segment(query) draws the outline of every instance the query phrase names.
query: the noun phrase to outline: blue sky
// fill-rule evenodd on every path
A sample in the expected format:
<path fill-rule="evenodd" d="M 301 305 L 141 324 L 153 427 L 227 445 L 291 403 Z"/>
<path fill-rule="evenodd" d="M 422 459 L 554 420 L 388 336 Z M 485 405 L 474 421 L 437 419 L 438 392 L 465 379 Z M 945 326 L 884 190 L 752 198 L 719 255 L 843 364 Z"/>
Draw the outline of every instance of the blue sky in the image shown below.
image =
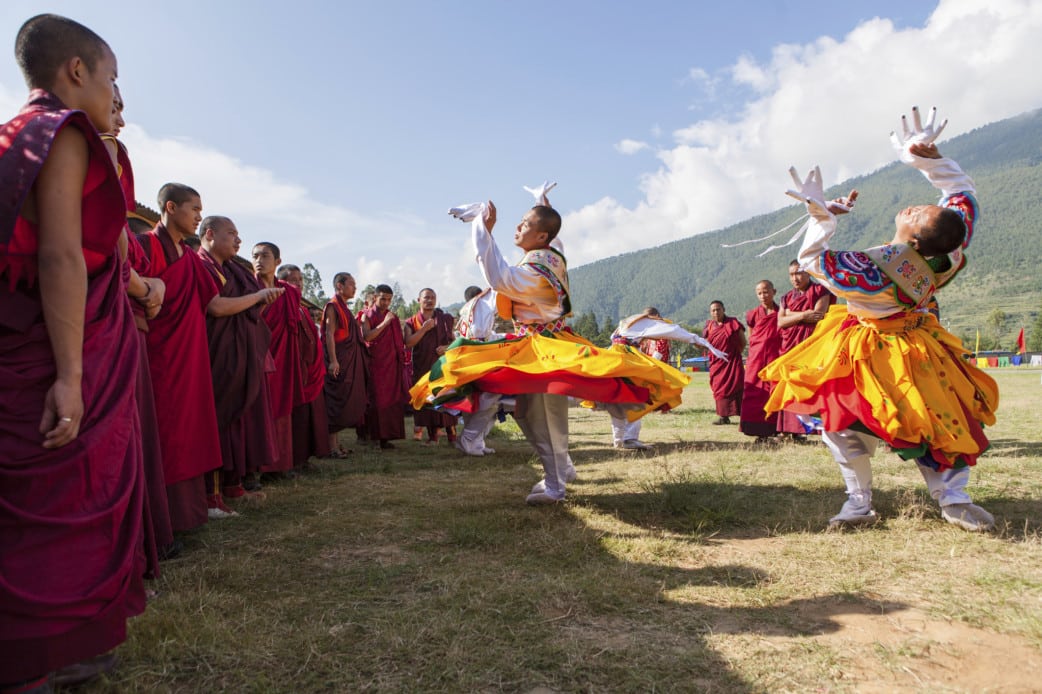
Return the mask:
<path fill-rule="evenodd" d="M 787 167 L 820 164 L 829 184 L 893 161 L 886 136 L 912 104 L 939 106 L 953 135 L 1042 105 L 1042 3 L 1025 0 L 785 2 L 313 2 L 141 2 L 117 5 L 7 0 L 0 9 L 9 47 L 22 20 L 44 10 L 65 14 L 94 28 L 116 49 L 129 126 L 123 135 L 135 163 L 139 199 L 154 206 L 155 190 L 168 179 L 186 182 L 201 190 L 205 211 L 235 218 L 246 243 L 269 239 L 282 246 L 284 262 L 316 264 L 327 283 L 338 270 L 352 271 L 361 284 L 398 281 L 408 298 L 431 285 L 445 304 L 455 302 L 467 284 L 479 283 L 465 226 L 444 214 L 451 205 L 492 198 L 500 209 L 502 246 L 509 259 L 511 226 L 532 202 L 521 186 L 557 179 L 551 199 L 566 217 L 562 238 L 572 265 L 705 232 L 786 205 Z M 13 115 L 26 93 L 12 57 L 0 63 L 0 110 Z"/>

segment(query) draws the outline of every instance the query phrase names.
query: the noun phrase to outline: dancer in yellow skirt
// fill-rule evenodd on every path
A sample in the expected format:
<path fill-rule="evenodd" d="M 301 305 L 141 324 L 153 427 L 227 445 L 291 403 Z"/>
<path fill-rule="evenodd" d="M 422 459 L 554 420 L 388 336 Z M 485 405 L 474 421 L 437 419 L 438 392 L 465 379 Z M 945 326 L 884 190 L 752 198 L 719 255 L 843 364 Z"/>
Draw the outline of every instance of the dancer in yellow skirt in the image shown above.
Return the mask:
<path fill-rule="evenodd" d="M 515 418 L 543 465 L 544 477 L 525 499 L 531 505 L 554 504 L 564 499 L 566 483 L 574 479 L 576 473 L 568 452 L 568 396 L 626 409 L 630 421 L 656 409 L 677 407 L 681 401 L 681 390 L 690 380 L 677 370 L 628 347 L 599 348 L 571 332 L 563 323 L 571 310 L 566 262 L 563 254 L 551 246 L 560 228 L 561 218 L 544 197 L 551 183 L 533 192 L 541 202 L 529 210 L 515 230 L 514 243 L 526 253 L 518 266 L 508 266 L 491 236 L 496 220 L 496 207 L 489 201 L 450 210 L 457 218 L 472 222 L 472 238 L 478 262 L 487 284 L 496 292 L 500 315 L 514 321 L 514 333 L 501 340 L 480 343 L 459 338 L 410 391 L 413 407 L 438 406 L 473 412 L 480 391 L 517 395 Z"/>
<path fill-rule="evenodd" d="M 993 528 L 993 516 L 973 503 L 965 490 L 971 467 L 988 445 L 981 425 L 993 425 L 999 396 L 995 382 L 972 364 L 959 339 L 947 332 L 927 309 L 933 294 L 959 273 L 966 261 L 963 251 L 970 242 L 978 215 L 974 184 L 953 160 L 942 157 L 933 143 L 946 122 L 935 128 L 935 108 L 923 127 L 918 110 L 913 110 L 914 129 L 904 120 L 903 136 L 891 135 L 902 161 L 921 171 L 942 194 L 940 204 L 909 207 L 895 216 L 896 231 L 893 242 L 861 252 L 829 250 L 828 243 L 836 230 L 836 215 L 848 211 L 858 194 L 825 204 L 820 171 L 816 168 L 802 183 L 791 169 L 798 190 L 787 193 L 805 202 L 811 219 L 799 256 L 800 266 L 848 304 L 832 307 L 810 338 L 763 369 L 760 378 L 778 383 L 764 409 L 768 412 L 786 410 L 807 414 L 822 413 L 823 439 L 840 467 L 849 495 L 840 512 L 830 520 L 830 527 L 866 524 L 878 520 L 871 503 L 871 457 L 880 438 L 906 460 L 916 460 L 933 498 L 939 502 L 944 520 L 974 532 Z"/>

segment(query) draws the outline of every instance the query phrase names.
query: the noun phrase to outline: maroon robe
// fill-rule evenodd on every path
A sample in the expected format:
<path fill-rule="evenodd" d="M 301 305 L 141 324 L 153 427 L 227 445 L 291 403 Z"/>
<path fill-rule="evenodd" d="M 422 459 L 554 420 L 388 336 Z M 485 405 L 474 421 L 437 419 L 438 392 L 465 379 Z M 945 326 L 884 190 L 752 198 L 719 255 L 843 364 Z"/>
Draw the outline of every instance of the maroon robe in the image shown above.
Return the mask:
<path fill-rule="evenodd" d="M 836 297 L 829 292 L 825 287 L 812 281 L 805 292 L 794 289 L 787 292 L 782 298 L 781 306 L 789 311 L 800 312 L 814 309 L 819 299 L 824 296 L 828 297 L 830 306 L 836 302 Z M 780 329 L 781 337 L 781 350 L 780 354 L 784 354 L 809 337 L 813 332 L 817 324 L 798 323 L 789 327 Z M 784 411 L 778 412 L 777 430 L 781 432 L 802 435 L 808 432 L 795 413 Z"/>
<path fill-rule="evenodd" d="M 323 391 L 326 371 L 319 331 L 306 308 L 299 305 L 300 317 L 298 323 L 299 341 L 302 364 L 302 388 L 303 402 L 295 405 L 292 412 L 293 446 L 293 463 L 295 468 L 305 467 L 310 456 L 327 457 L 331 454 L 328 432 L 328 422 L 325 399 Z"/>
<path fill-rule="evenodd" d="M 408 397 L 408 388 L 403 374 L 404 354 L 404 342 L 400 319 L 392 314 L 393 319 L 379 335 L 369 343 L 371 384 L 370 400 L 366 415 L 366 422 L 370 439 L 382 441 L 405 438 L 404 410 Z M 374 305 L 364 312 L 370 331 L 381 324 L 388 312 Z"/>
<path fill-rule="evenodd" d="M 160 576 L 159 558 L 160 550 L 174 541 L 162 462 L 162 457 L 155 404 L 148 358 L 146 333 L 148 329 L 143 305 L 136 301 L 130 301 L 137 330 L 139 364 L 136 391 L 140 422 L 146 493 L 144 501 L 144 530 L 147 578 L 156 578 Z M 126 147 L 119 140 L 115 140 L 117 147 L 118 170 L 127 212 L 136 210 L 133 170 Z M 125 226 L 124 233 L 127 240 L 127 264 L 141 277 L 149 277 L 149 262 L 136 236 Z"/>
<path fill-rule="evenodd" d="M 83 112 L 67 110 L 60 100 L 43 90 L 33 90 L 28 105 L 0 131 L 0 333 L 0 682 L 14 682 L 38 676 L 109 651 L 126 638 L 126 619 L 144 610 L 142 531 L 144 486 L 139 424 L 134 385 L 138 366 L 136 336 L 121 262 L 115 248 L 124 223 L 123 196 L 107 150 Z M 75 127 L 86 137 L 89 154 L 88 171 L 82 194 L 82 245 L 88 269 L 83 340 L 82 398 L 84 410 L 77 439 L 59 449 L 45 449 L 39 429 L 45 396 L 56 380 L 56 366 L 47 331 L 37 280 L 37 229 L 20 212 L 61 127 Z"/>
<path fill-rule="evenodd" d="M 440 356 L 437 351 L 438 346 L 446 346 L 452 343 L 454 339 L 453 329 L 455 324 L 452 316 L 436 308 L 432 317 L 436 323 L 434 328 L 426 333 L 412 348 L 412 385 L 426 375 Z M 420 410 L 413 410 L 413 422 L 416 427 L 450 427 L 456 425 L 456 417 L 433 409 L 424 408 Z M 425 320 L 421 311 L 412 316 L 407 322 L 414 334 L 419 332 Z"/>
<path fill-rule="evenodd" d="M 763 409 L 772 390 L 772 384 L 759 379 L 758 374 L 761 369 L 780 355 L 781 337 L 778 325 L 778 304 L 772 304 L 772 311 L 768 312 L 762 305 L 750 310 L 746 314 L 746 323 L 749 329 L 749 347 L 741 406 L 740 432 L 753 436 L 774 436 L 777 432 L 777 412 L 766 416 Z"/>
<path fill-rule="evenodd" d="M 207 523 L 207 511 L 204 475 L 222 467 L 221 452 L 217 426 L 205 319 L 207 305 L 218 292 L 218 288 L 195 251 L 181 244 L 183 254 L 179 257 L 173 240 L 161 222 L 156 228 L 139 237 L 151 263 L 151 274 L 165 281 L 166 289 L 164 304 L 159 314 L 149 322 L 148 345 L 151 376 L 155 398 L 172 527 L 176 531 L 188 530 Z"/>
<path fill-rule="evenodd" d="M 335 433 L 345 428 L 361 426 L 364 422 L 370 389 L 369 351 L 362 337 L 360 324 L 340 297 L 335 297 L 324 309 L 325 315 L 332 311 L 337 325 L 333 335 L 339 372 L 335 378 L 327 373 L 324 382 L 324 395 L 327 409 L 329 433 Z M 323 347 L 326 340 L 324 331 L 321 338 Z"/>
<path fill-rule="evenodd" d="M 222 456 L 221 483 L 231 496 L 242 495 L 238 489 L 245 473 L 259 471 L 266 463 L 270 465 L 275 454 L 274 443 L 270 435 L 272 419 L 265 387 L 267 378 L 265 367 L 271 336 L 268 326 L 261 318 L 261 307 L 257 305 L 234 315 L 219 317 L 207 315 L 206 322 L 216 415 Z M 237 298 L 259 291 L 261 286 L 250 272 L 233 261 L 220 264 L 204 249 L 199 249 L 198 254 L 208 272 L 220 287 L 220 297 Z"/>
<path fill-rule="evenodd" d="M 298 326 L 300 319 L 299 307 L 301 296 L 299 289 L 281 280 L 276 280 L 274 286 L 286 290 L 274 302 L 263 308 L 262 315 L 271 332 L 270 352 L 276 369 L 268 374 L 277 451 L 277 457 L 273 464 L 262 468 L 266 472 L 284 472 L 294 467 L 292 420 L 293 407 L 303 401 L 303 383 Z"/>
<path fill-rule="evenodd" d="M 710 382 L 715 401 L 718 417 L 739 416 L 744 382 L 744 369 L 742 361 L 742 334 L 745 328 L 735 317 L 726 317 L 723 323 L 718 323 L 714 320 L 707 321 L 703 331 L 703 337 L 717 349 L 728 355 L 727 361 L 710 354 Z"/>

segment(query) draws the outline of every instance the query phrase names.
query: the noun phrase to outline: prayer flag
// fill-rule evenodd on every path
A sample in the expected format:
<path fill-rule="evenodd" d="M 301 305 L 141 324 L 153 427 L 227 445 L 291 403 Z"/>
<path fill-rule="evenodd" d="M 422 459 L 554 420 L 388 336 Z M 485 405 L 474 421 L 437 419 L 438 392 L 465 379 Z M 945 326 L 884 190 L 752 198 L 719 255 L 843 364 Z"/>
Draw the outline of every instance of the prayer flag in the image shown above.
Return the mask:
<path fill-rule="evenodd" d="M 976 331 L 976 341 L 974 353 L 976 354 L 979 353 L 980 337 L 980 335 L 979 326 Z"/>
<path fill-rule="evenodd" d="M 1026 346 L 1025 341 L 1024 328 L 1022 327 L 1018 335 L 1017 339 L 1017 343 L 1018 353 L 1022 353 L 1026 352 Z"/>

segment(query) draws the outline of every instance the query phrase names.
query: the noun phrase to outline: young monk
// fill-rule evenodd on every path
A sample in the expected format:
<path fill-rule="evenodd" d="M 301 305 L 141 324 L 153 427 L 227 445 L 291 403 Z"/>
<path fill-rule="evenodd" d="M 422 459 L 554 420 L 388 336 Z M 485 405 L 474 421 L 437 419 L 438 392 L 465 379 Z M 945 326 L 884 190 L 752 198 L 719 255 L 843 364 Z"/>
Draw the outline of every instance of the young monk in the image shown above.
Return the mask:
<path fill-rule="evenodd" d="M 339 431 L 350 427 L 359 428 L 363 427 L 368 401 L 370 388 L 369 353 L 363 337 L 360 324 L 352 313 L 348 303 L 354 296 L 356 289 L 355 279 L 347 272 L 339 272 L 334 277 L 335 296 L 324 308 L 321 339 L 327 366 L 324 388 L 328 419 L 329 443 L 333 457 L 344 458 L 351 452 L 338 441 Z"/>
<path fill-rule="evenodd" d="M 745 318 L 749 331 L 749 350 L 745 371 L 740 420 L 740 431 L 749 436 L 756 436 L 758 444 L 773 440 L 777 434 L 777 413 L 765 415 L 763 408 L 771 392 L 771 384 L 759 379 L 759 371 L 780 355 L 781 343 L 778 316 L 779 307 L 775 300 L 776 291 L 772 281 L 764 279 L 757 283 L 755 290 L 760 305 L 747 311 Z"/>
<path fill-rule="evenodd" d="M 302 387 L 303 401 L 295 406 L 292 413 L 293 462 L 294 469 L 306 469 L 310 456 L 325 457 L 331 456 L 331 449 L 328 444 L 328 422 L 324 392 L 324 386 L 326 369 L 319 329 L 311 312 L 315 306 L 302 297 L 299 305 L 300 317 L 298 328 L 301 359 Z M 302 271 L 294 264 L 279 265 L 276 275 L 278 280 L 294 287 L 302 294 L 304 286 Z"/>
<path fill-rule="evenodd" d="M 443 354 L 447 346 L 453 342 L 453 317 L 437 307 L 437 296 L 433 289 L 423 288 L 418 297 L 419 311 L 404 323 L 404 347 L 412 353 L 412 385 L 430 370 L 435 361 Z M 437 444 L 442 428 L 446 431 L 449 443 L 454 444 L 456 440 L 455 424 L 456 417 L 449 414 L 427 409 L 413 411 L 414 437 L 419 441 L 424 427 L 427 431 L 429 444 Z"/>
<path fill-rule="evenodd" d="M 219 216 L 207 216 L 200 225 L 201 246 L 198 253 L 205 267 L 220 287 L 219 296 L 207 306 L 206 323 L 222 461 L 222 468 L 206 475 L 209 520 L 230 518 L 238 514 L 226 505 L 225 499 L 263 499 L 263 492 L 244 490 L 243 479 L 248 474 L 255 474 L 266 464 L 270 465 L 274 452 L 270 434 L 273 420 L 266 388 L 266 363 L 272 333 L 261 317 L 261 308 L 273 302 L 282 294 L 282 289 L 262 287 L 248 270 L 234 260 L 241 245 L 238 229 L 230 218 Z"/>
<path fill-rule="evenodd" d="M 793 260 L 789 266 L 789 275 L 792 288 L 782 298 L 777 315 L 777 323 L 781 336 L 781 355 L 786 353 L 808 338 L 827 313 L 830 306 L 836 303 L 836 297 L 823 285 L 813 281 L 810 274 L 801 267 L 799 261 Z M 777 414 L 777 430 L 797 442 L 803 442 L 807 431 L 796 412 L 783 411 Z"/>
<path fill-rule="evenodd" d="M 710 381 L 718 417 L 712 424 L 717 425 L 731 424 L 730 417 L 740 415 L 740 411 L 744 381 L 744 368 L 742 360 L 742 353 L 746 345 L 745 330 L 740 321 L 727 315 L 724 305 L 721 301 L 712 301 L 710 307 L 710 319 L 706 323 L 703 330 L 703 337 L 718 350 L 726 354 L 728 359 L 722 359 L 714 354 L 710 356 Z"/>
<path fill-rule="evenodd" d="M 408 396 L 408 389 L 404 379 L 404 341 L 400 320 L 389 308 L 393 298 L 393 290 L 386 284 L 377 285 L 373 304 L 362 314 L 361 325 L 364 340 L 368 343 L 370 356 L 371 395 L 366 414 L 366 423 L 369 439 L 378 444 L 380 449 L 391 449 L 395 447 L 391 441 L 404 438 L 404 409 Z"/>
<path fill-rule="evenodd" d="M 303 402 L 303 368 L 300 349 L 300 293 L 297 288 L 276 278 L 276 271 L 281 259 L 280 249 L 273 243 L 263 242 L 253 246 L 252 261 L 256 277 L 262 286 L 280 290 L 277 298 L 263 309 L 263 318 L 271 332 L 270 352 L 275 364 L 275 371 L 268 374 L 277 451 L 276 461 L 263 472 L 285 474 L 291 477 L 296 474 L 294 464 L 292 414 L 294 408 Z"/>
<path fill-rule="evenodd" d="M 142 534 L 143 479 L 138 416 L 134 395 L 138 345 L 118 248 L 127 211 L 116 170 L 98 133 L 112 130 L 117 61 L 109 45 L 89 28 L 58 15 L 39 15 L 28 20 L 17 33 L 15 53 L 31 94 L 19 114 L 0 128 L 0 179 L 6 182 L 0 202 L 0 628 L 0 691 L 50 691 L 49 674 L 92 658 L 79 671 L 90 675 L 113 664 L 102 655 L 126 639 L 126 620 L 144 609 Z"/>
<path fill-rule="evenodd" d="M 766 408 L 771 412 L 784 407 L 806 413 L 822 413 L 824 431 L 822 437 L 840 468 L 848 496 L 839 513 L 829 520 L 830 528 L 874 523 L 878 517 L 872 505 L 871 457 L 881 438 L 904 460 L 915 460 L 945 521 L 971 531 L 985 531 L 995 526 L 992 515 L 972 502 L 966 490 L 970 469 L 988 446 L 982 426 L 994 424 L 999 392 L 994 380 L 974 366 L 961 342 L 945 330 L 929 310 L 930 298 L 962 269 L 978 215 L 974 183 L 955 162 L 942 156 L 933 142 L 946 124 L 935 127 L 936 110 L 932 110 L 924 128 L 916 108 L 912 130 L 904 120 L 903 136 L 890 136 L 903 162 L 919 170 L 942 194 L 940 204 L 908 207 L 895 215 L 895 236 L 890 243 L 861 252 L 830 250 L 829 244 L 836 230 L 836 214 L 848 211 L 858 193 L 832 203 L 825 203 L 820 172 L 816 167 L 802 183 L 791 170 L 799 189 L 787 192 L 806 204 L 811 220 L 798 257 L 801 266 L 848 304 L 832 307 L 811 337 L 764 369 L 760 377 L 778 382 Z"/>
<path fill-rule="evenodd" d="M 202 203 L 198 192 L 183 183 L 166 183 L 159 191 L 157 198 L 162 219 L 153 230 L 139 236 L 153 274 L 165 282 L 166 294 L 162 312 L 149 321 L 147 342 L 172 527 L 175 532 L 188 530 L 207 523 L 209 508 L 205 475 L 220 469 L 223 464 L 217 425 L 206 324 L 207 305 L 218 297 L 219 288 L 195 251 L 188 247 L 185 240 L 196 237 L 195 231 L 201 220 Z"/>
<path fill-rule="evenodd" d="M 117 138 L 125 123 L 123 116 L 124 102 L 117 86 L 113 130 L 101 136 L 113 159 L 123 190 L 127 213 L 127 222 L 121 242 L 121 254 L 129 268 L 128 295 L 135 300 L 132 304 L 137 329 L 139 365 L 135 392 L 141 423 L 141 435 L 146 489 L 144 526 L 147 567 L 146 577 L 153 578 L 159 575 L 158 560 L 175 556 L 181 550 L 173 535 L 162 465 L 162 455 L 147 350 L 147 319 L 156 316 L 161 309 L 165 293 L 165 285 L 161 279 L 150 276 L 149 264 L 135 235 L 130 232 L 129 222 L 136 206 L 133 170 L 127 149 Z"/>

